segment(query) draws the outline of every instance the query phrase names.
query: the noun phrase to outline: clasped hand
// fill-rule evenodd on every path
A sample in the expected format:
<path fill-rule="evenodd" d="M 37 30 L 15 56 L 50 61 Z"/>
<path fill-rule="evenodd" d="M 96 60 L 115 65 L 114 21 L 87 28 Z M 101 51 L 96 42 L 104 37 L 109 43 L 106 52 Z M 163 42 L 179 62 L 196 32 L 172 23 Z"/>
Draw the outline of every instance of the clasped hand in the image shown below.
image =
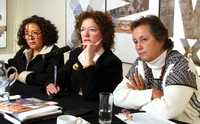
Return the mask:
<path fill-rule="evenodd" d="M 53 83 L 51 83 L 46 86 L 46 91 L 48 95 L 52 95 L 56 94 L 60 91 L 60 87 L 57 85 Z"/>
<path fill-rule="evenodd" d="M 131 78 L 133 79 L 129 79 L 130 81 L 131 82 L 127 82 L 127 87 L 135 90 L 143 90 L 144 88 L 144 81 L 141 75 L 139 74 L 134 73 L 133 77 Z"/>
<path fill-rule="evenodd" d="M 133 79 L 129 79 L 130 81 L 131 82 L 127 82 L 127 87 L 134 90 L 144 90 L 144 81 L 141 75 L 139 74 L 134 73 L 133 77 L 131 78 Z M 161 98 L 163 95 L 163 91 L 161 89 L 153 88 L 152 88 L 152 99 L 151 97 L 152 100 L 156 98 Z"/>

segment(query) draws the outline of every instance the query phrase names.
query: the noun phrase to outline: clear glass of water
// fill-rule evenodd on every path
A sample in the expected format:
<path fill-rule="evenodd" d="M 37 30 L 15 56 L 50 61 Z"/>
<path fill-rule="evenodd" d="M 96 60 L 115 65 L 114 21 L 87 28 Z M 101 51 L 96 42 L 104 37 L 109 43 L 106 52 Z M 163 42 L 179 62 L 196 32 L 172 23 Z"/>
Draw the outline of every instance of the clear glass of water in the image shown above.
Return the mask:
<path fill-rule="evenodd" d="M 102 92 L 100 93 L 99 94 L 99 123 L 102 124 L 111 124 L 112 120 L 112 115 L 113 101 L 113 97 L 112 93 L 106 92 Z"/>

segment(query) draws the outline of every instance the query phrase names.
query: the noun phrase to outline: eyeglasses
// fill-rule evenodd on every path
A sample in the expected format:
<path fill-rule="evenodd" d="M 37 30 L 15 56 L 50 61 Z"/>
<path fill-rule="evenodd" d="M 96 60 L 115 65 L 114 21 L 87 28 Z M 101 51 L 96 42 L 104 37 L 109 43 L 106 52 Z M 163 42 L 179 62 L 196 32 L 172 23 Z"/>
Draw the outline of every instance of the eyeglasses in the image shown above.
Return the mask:
<path fill-rule="evenodd" d="M 92 33 L 96 33 L 99 29 L 95 27 L 91 27 L 89 28 L 81 28 L 80 31 L 81 33 L 85 32 Z"/>
<path fill-rule="evenodd" d="M 26 32 L 25 31 L 24 38 L 27 39 L 30 37 L 33 38 L 38 38 L 41 34 L 41 32 L 37 32 L 35 31 L 30 33 Z"/>

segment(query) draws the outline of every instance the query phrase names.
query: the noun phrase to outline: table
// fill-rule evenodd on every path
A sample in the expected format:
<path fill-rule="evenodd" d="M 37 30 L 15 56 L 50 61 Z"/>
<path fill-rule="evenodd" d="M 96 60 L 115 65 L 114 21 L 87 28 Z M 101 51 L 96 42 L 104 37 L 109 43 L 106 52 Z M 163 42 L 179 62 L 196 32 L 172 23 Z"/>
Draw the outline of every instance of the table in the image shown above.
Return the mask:
<path fill-rule="evenodd" d="M 51 100 L 56 101 L 57 101 L 62 108 L 63 106 L 63 114 L 70 114 L 76 116 L 81 117 L 88 121 L 92 124 L 98 124 L 98 101 L 87 101 L 83 99 L 83 97 L 76 95 L 67 94 L 63 93 Z M 12 88 L 10 90 L 11 95 L 14 94 L 19 94 L 23 97 L 34 97 L 39 98 L 45 100 L 49 100 L 48 96 L 37 87 L 32 86 L 28 86 L 20 83 L 21 84 L 14 84 Z M 125 124 L 125 123 L 113 115 L 120 112 L 122 108 L 121 108 L 114 106 L 113 109 L 112 124 Z M 47 120 L 37 121 L 31 124 L 56 124 L 56 118 L 52 118 Z M 0 123 L 3 124 L 11 124 L 11 123 L 3 118 L 4 117 L 0 115 Z M 174 120 L 172 120 L 178 124 L 187 124 L 182 122 L 181 122 Z M 136 110 L 129 110 L 132 112 L 139 112 Z"/>
<path fill-rule="evenodd" d="M 98 124 L 98 101 L 92 101 L 84 100 L 82 96 L 78 95 L 67 94 L 63 93 L 56 97 L 51 100 L 58 102 L 61 107 L 63 107 L 63 114 L 68 114 L 83 118 L 88 121 L 92 124 Z M 45 100 L 49 100 L 48 96 L 38 88 L 33 86 L 26 86 L 23 84 L 16 84 L 11 88 L 10 93 L 11 95 L 15 94 L 19 94 L 23 97 L 25 98 L 28 97 L 34 97 L 39 98 Z M 52 119 L 41 120 L 34 122 L 32 123 L 34 124 L 56 124 L 56 118 L 54 118 Z M 113 119 L 112 123 L 115 124 L 126 124 L 120 120 L 113 115 Z M 10 122 L 3 118 L 3 116 L 0 116 L 0 123 L 3 124 L 11 124 Z M 114 107 L 113 112 L 113 114 L 118 112 L 120 109 L 116 107 Z"/>

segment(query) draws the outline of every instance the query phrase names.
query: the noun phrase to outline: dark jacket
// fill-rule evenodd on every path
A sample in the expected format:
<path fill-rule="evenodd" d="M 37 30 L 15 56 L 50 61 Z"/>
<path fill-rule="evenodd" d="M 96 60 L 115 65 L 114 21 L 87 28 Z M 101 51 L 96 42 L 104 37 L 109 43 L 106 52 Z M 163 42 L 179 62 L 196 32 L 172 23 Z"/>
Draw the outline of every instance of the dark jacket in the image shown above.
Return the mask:
<path fill-rule="evenodd" d="M 59 68 L 64 65 L 64 58 L 63 54 L 57 55 L 49 55 L 54 51 L 59 49 L 58 47 L 54 45 L 50 51 L 50 52 L 43 54 L 39 54 L 28 63 L 28 62 L 24 53 L 25 48 L 22 48 L 18 51 L 14 57 L 14 58 L 8 60 L 8 65 L 11 66 L 15 66 L 17 69 L 19 74 L 22 72 L 27 71 L 31 71 L 31 73 L 26 76 L 25 84 L 37 86 L 42 87 L 46 87 L 47 84 L 54 81 L 53 80 L 54 76 L 53 75 L 54 69 L 54 65 L 57 65 L 58 69 Z"/>
<path fill-rule="evenodd" d="M 84 98 L 92 100 L 94 99 L 98 99 L 98 96 L 99 92 L 113 92 L 113 91 L 117 85 L 121 82 L 122 78 L 122 63 L 120 59 L 116 56 L 114 55 L 112 51 L 104 51 L 104 52 L 99 58 L 94 66 L 91 66 L 87 68 L 83 69 L 81 64 L 78 60 L 78 57 L 82 50 L 81 48 L 78 48 L 70 52 L 69 59 L 65 64 L 63 69 L 59 71 L 59 79 L 60 85 L 65 85 L 61 87 L 65 86 L 68 93 L 73 94 L 78 94 L 81 87 Z M 79 66 L 78 67 L 77 69 L 74 68 L 75 64 Z"/>

